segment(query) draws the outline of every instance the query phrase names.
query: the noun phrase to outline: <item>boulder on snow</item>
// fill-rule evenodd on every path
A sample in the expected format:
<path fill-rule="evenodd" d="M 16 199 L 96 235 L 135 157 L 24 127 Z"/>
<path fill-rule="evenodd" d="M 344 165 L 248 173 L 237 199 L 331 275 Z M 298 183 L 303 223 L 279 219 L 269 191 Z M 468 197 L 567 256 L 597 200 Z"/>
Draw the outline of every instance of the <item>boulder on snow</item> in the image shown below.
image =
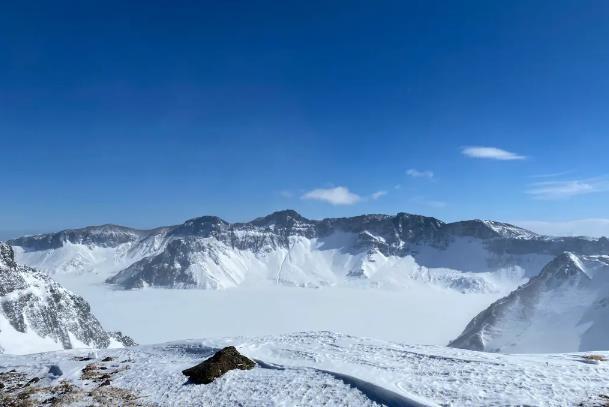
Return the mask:
<path fill-rule="evenodd" d="M 63 371 L 62 370 L 58 365 L 54 364 L 49 367 L 48 375 L 55 377 L 59 377 L 63 375 Z"/>
<path fill-rule="evenodd" d="M 247 370 L 251 369 L 255 366 L 255 362 L 244 356 L 239 353 L 233 345 L 222 349 L 214 354 L 213 356 L 197 365 L 183 371 L 182 373 L 188 377 L 190 381 L 196 384 L 209 384 L 229 371 L 234 369 Z"/>

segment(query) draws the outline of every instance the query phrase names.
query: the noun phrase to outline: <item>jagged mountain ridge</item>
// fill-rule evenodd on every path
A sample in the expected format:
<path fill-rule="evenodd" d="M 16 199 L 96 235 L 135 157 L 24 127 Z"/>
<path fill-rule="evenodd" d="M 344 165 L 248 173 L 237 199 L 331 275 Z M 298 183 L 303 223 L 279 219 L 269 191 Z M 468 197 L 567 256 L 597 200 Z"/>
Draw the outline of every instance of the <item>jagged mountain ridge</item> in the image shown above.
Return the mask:
<path fill-rule="evenodd" d="M 0 352 L 24 353 L 80 347 L 106 348 L 110 346 L 131 345 L 134 341 L 118 332 L 106 332 L 91 312 L 89 304 L 81 297 L 70 292 L 54 281 L 46 274 L 15 262 L 13 250 L 9 245 L 0 242 Z"/>
<path fill-rule="evenodd" d="M 529 352 L 572 351 L 576 349 L 583 351 L 606 349 L 609 345 L 606 323 L 609 312 L 609 256 L 579 256 L 569 252 L 565 252 L 554 259 L 543 268 L 540 274 L 505 297 L 500 299 L 476 316 L 466 327 L 462 334 L 451 342 L 449 346 L 473 350 L 499 352 Z"/>
<path fill-rule="evenodd" d="M 239 285 L 253 276 L 291 285 L 315 286 L 335 284 L 342 277 L 380 278 L 382 273 L 394 274 L 396 268 L 404 267 L 401 261 L 408 258 L 414 259 L 414 268 L 443 269 L 471 272 L 492 272 L 505 268 L 521 268 L 527 276 L 535 275 L 547 261 L 566 249 L 581 254 L 609 254 L 608 239 L 564 238 L 548 238 L 512 225 L 499 222 L 475 220 L 449 223 L 430 217 L 400 213 L 396 215 L 364 215 L 347 218 L 308 219 L 291 210 L 284 210 L 244 223 L 230 223 L 213 216 L 194 218 L 180 225 L 147 230 L 139 230 L 109 225 L 64 231 L 53 234 L 25 237 L 9 241 L 15 246 L 21 261 L 49 271 L 105 271 L 109 276 L 109 282 L 128 288 L 145 286 L 223 288 Z"/>

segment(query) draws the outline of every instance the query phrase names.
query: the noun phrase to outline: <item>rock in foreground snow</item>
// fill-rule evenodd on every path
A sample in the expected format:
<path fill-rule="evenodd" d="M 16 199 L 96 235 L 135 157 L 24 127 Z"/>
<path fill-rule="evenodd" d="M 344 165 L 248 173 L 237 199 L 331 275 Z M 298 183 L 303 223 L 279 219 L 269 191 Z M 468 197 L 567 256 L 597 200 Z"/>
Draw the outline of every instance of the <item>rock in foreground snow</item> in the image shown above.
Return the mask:
<path fill-rule="evenodd" d="M 188 369 L 185 369 L 182 373 L 189 378 L 190 382 L 197 384 L 209 384 L 229 371 L 237 369 L 242 370 L 249 370 L 254 368 L 255 362 L 240 354 L 234 346 L 229 346 L 218 351 L 210 358 Z"/>

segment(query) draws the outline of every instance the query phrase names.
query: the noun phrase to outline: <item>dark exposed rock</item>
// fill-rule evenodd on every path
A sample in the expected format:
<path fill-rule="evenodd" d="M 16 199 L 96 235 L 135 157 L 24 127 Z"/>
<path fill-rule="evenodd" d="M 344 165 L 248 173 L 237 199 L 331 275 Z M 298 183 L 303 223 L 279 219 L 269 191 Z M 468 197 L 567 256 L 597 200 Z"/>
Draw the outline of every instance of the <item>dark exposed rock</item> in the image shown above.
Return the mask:
<path fill-rule="evenodd" d="M 196 384 L 209 384 L 229 371 L 235 369 L 244 370 L 248 370 L 255 367 L 255 362 L 240 354 L 233 345 L 219 350 L 213 356 L 197 365 L 181 372 L 188 377 L 190 381 Z"/>
<path fill-rule="evenodd" d="M 49 368 L 48 374 L 52 376 L 58 377 L 63 375 L 63 371 L 61 369 L 58 365 L 51 365 Z"/>
<path fill-rule="evenodd" d="M 3 267 L 10 268 L 14 268 L 17 266 L 14 259 L 14 252 L 11 246 L 3 244 L 0 244 L 0 267 L 5 266 Z"/>

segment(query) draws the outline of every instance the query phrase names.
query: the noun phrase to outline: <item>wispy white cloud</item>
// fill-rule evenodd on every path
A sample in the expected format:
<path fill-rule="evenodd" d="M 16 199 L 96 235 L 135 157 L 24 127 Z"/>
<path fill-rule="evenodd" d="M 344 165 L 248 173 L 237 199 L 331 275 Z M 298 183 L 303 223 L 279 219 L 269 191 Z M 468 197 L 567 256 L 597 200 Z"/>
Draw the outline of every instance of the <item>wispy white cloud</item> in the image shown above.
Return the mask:
<path fill-rule="evenodd" d="M 609 236 L 609 219 L 605 218 L 592 218 L 588 219 L 583 219 L 564 221 L 547 221 L 529 220 L 511 221 L 511 223 L 538 233 L 553 236 L 585 236 L 594 237 Z"/>
<path fill-rule="evenodd" d="M 388 194 L 388 192 L 384 190 L 379 190 L 381 191 L 377 191 L 371 194 L 371 198 L 374 200 L 376 200 L 383 196 Z"/>
<path fill-rule="evenodd" d="M 530 184 L 526 192 L 535 199 L 546 200 L 553 200 L 570 198 L 575 196 L 605 191 L 609 191 L 609 179 L 605 178 L 590 178 L 592 179 L 578 180 L 550 181 Z"/>
<path fill-rule="evenodd" d="M 486 159 L 501 160 L 523 160 L 527 157 L 521 155 L 498 148 L 494 147 L 476 146 L 472 146 L 468 147 L 464 147 L 462 150 L 462 154 L 469 157 L 474 158 Z"/>
<path fill-rule="evenodd" d="M 287 190 L 281 190 L 283 191 L 279 191 L 280 196 L 282 196 L 284 198 L 288 198 L 288 199 L 293 197 L 294 195 L 295 194 L 291 191 Z"/>
<path fill-rule="evenodd" d="M 347 187 L 342 186 L 331 188 L 320 188 L 309 191 L 302 195 L 301 199 L 316 200 L 323 201 L 335 205 L 351 205 L 361 201 L 362 198 L 358 195 L 352 192 Z"/>
<path fill-rule="evenodd" d="M 425 170 L 421 171 L 416 169 L 408 169 L 406 172 L 407 175 L 413 178 L 422 178 L 431 179 L 435 176 L 433 172 L 429 170 Z"/>
<path fill-rule="evenodd" d="M 530 175 L 529 178 L 554 178 L 563 176 L 575 172 L 572 170 L 568 170 L 566 171 L 551 173 L 538 174 Z"/>

